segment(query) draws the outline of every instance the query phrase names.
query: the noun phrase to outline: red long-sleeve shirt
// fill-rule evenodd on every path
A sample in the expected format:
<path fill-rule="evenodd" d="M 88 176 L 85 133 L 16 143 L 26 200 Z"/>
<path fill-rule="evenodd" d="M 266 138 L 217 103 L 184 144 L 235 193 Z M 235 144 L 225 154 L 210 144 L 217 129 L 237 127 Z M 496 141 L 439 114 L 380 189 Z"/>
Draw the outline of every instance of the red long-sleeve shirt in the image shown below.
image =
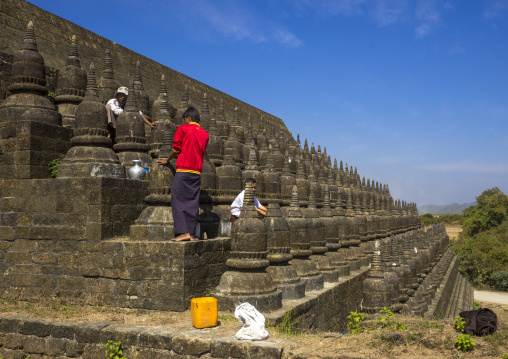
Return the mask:
<path fill-rule="evenodd" d="M 179 153 L 176 164 L 177 172 L 186 172 L 200 174 L 203 167 L 203 158 L 208 143 L 209 137 L 208 133 L 195 122 L 191 122 L 188 124 L 180 125 L 175 133 L 173 144 L 173 151 Z"/>

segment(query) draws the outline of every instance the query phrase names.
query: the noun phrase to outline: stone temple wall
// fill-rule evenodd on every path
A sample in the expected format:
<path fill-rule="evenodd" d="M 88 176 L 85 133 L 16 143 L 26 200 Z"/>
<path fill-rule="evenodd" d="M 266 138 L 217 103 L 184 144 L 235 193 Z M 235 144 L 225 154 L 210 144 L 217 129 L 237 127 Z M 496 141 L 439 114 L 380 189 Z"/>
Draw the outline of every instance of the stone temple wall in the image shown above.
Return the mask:
<path fill-rule="evenodd" d="M 353 167 L 332 161 L 327 152 L 292 137 L 281 121 L 269 116 L 254 126 L 242 116 L 247 111 L 258 117 L 263 112 L 133 53 L 20 0 L 2 1 L 0 14 L 2 63 L 0 80 L 9 89 L 0 105 L 0 297 L 33 301 L 48 296 L 74 303 L 160 310 L 184 311 L 190 307 L 190 299 L 212 294 L 219 300 L 219 309 L 232 312 L 238 303 L 249 302 L 269 316 L 271 323 L 278 323 L 289 313 L 303 330 L 346 330 L 348 312 L 359 310 L 372 313 L 384 308 L 421 316 L 450 316 L 472 307 L 472 288 L 458 273 L 456 259 L 450 251 L 448 236 L 441 225 L 422 229 L 415 204 L 393 199 L 387 186 L 361 177 Z M 206 90 L 213 106 L 222 98 L 229 114 L 208 115 L 205 101 L 200 109 L 210 138 L 202 170 L 198 241 L 172 242 L 174 222 L 171 209 L 172 170 L 155 162 L 159 156 L 167 158 L 180 111 L 189 103 L 177 104 L 184 84 L 188 84 L 191 102 L 197 101 Z M 90 66 L 86 73 L 76 66 L 80 57 L 84 63 L 97 59 L 111 45 L 114 65 L 135 76 L 133 92 L 118 120 L 116 144 L 108 136 L 106 110 L 100 96 L 101 86 L 108 77 Z M 125 176 L 134 159 L 148 163 L 150 171 L 146 181 Z M 254 207 L 253 187 L 243 182 L 250 177 L 257 179 L 257 197 L 268 206 L 268 215 L 261 221 Z M 241 216 L 231 226 L 229 207 L 236 195 L 245 187 L 245 198 Z M 137 111 L 144 105 L 161 124 L 146 132 Z M 57 178 L 51 178 L 45 164 L 63 154 Z M 0 325 L 0 331 L 13 334 L 13 340 L 24 341 L 29 333 Z M 70 36 L 76 31 L 79 39 L 68 46 L 55 35 L 59 30 Z M 40 27 L 27 23 L 23 34 L 20 24 L 33 16 Z M 56 106 L 49 99 L 47 86 L 54 86 Z M 160 81 L 159 97 L 147 108 L 147 93 L 153 100 Z M 38 342 L 53 341 L 46 332 Z M 127 59 L 116 63 L 115 56 Z M 229 107 L 239 106 L 240 114 Z M 165 73 L 167 84 L 159 76 Z"/>
<path fill-rule="evenodd" d="M 120 86 L 127 86 L 133 80 L 137 61 L 139 61 L 146 91 L 152 102 L 157 99 L 161 74 L 165 75 L 168 86 L 168 96 L 170 104 L 177 109 L 184 93 L 185 84 L 189 87 L 190 103 L 200 110 L 203 99 L 203 94 L 207 93 L 210 107 L 218 111 L 221 99 L 223 101 L 227 120 L 231 122 L 234 108 L 238 106 L 240 119 L 244 124 L 247 120 L 247 113 L 251 112 L 252 120 L 256 125 L 261 117 L 266 121 L 275 125 L 285 127 L 281 119 L 245 103 L 233 97 L 130 50 L 77 25 L 37 7 L 23 0 L 2 0 L 0 7 L 0 102 L 6 97 L 7 87 L 10 82 L 10 70 L 12 62 L 12 55 L 19 50 L 19 39 L 22 39 L 26 30 L 26 25 L 30 20 L 34 21 L 40 51 L 44 57 L 49 76 L 51 69 L 60 70 L 64 67 L 70 47 L 72 35 L 76 35 L 82 67 L 87 70 L 92 60 L 100 74 L 104 66 L 104 55 L 106 50 L 110 49 L 114 72 L 114 76 Z"/>

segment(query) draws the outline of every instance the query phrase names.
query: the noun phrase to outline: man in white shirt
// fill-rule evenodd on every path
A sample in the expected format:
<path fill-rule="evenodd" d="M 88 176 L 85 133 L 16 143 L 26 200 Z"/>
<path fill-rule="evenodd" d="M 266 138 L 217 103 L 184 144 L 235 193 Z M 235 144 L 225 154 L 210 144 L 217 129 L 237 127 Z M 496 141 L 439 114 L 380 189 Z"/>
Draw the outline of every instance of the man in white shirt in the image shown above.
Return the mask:
<path fill-rule="evenodd" d="M 128 95 L 128 88 L 123 86 L 119 87 L 115 95 L 115 98 L 111 99 L 107 102 L 106 107 L 108 114 L 108 126 L 109 136 L 114 141 L 116 134 L 117 119 L 120 114 L 124 111 L 124 107 L 126 103 Z M 146 124 L 152 128 L 157 124 L 157 121 L 151 122 L 145 117 L 141 111 L 139 111 L 140 115 L 142 116 L 143 120 Z"/>
<path fill-rule="evenodd" d="M 244 189 L 235 199 L 231 205 L 231 224 L 239 218 L 243 204 L 245 191 Z M 258 213 L 260 220 L 266 216 L 267 210 L 264 206 L 259 203 L 258 199 L 254 195 L 254 204 Z M 256 188 L 257 186 L 255 178 L 248 178 L 245 180 L 245 184 L 252 183 L 252 187 L 255 194 Z"/>

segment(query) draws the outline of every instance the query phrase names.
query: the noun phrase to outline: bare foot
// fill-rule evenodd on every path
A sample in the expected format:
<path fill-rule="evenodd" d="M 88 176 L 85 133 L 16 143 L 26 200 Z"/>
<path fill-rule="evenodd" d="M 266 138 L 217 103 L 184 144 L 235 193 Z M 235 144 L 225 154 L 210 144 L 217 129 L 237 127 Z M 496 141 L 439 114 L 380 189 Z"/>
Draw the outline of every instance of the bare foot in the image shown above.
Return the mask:
<path fill-rule="evenodd" d="M 183 233 L 172 239 L 170 240 L 173 241 L 177 241 L 175 242 L 182 241 L 187 241 L 191 239 L 191 237 L 189 233 Z"/>
<path fill-rule="evenodd" d="M 193 241 L 197 241 L 200 239 L 194 236 L 191 236 L 190 240 Z"/>

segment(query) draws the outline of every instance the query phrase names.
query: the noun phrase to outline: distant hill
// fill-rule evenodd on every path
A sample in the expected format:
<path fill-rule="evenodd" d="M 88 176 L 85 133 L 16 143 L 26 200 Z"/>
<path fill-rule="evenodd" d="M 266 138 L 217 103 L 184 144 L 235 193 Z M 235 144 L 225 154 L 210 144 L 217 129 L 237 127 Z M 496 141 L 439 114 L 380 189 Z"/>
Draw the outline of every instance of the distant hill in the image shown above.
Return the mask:
<path fill-rule="evenodd" d="M 421 215 L 428 213 L 435 214 L 462 214 L 465 209 L 469 207 L 478 204 L 475 202 L 468 203 L 462 204 L 454 203 L 447 205 L 424 205 L 418 207 L 418 213 Z"/>

